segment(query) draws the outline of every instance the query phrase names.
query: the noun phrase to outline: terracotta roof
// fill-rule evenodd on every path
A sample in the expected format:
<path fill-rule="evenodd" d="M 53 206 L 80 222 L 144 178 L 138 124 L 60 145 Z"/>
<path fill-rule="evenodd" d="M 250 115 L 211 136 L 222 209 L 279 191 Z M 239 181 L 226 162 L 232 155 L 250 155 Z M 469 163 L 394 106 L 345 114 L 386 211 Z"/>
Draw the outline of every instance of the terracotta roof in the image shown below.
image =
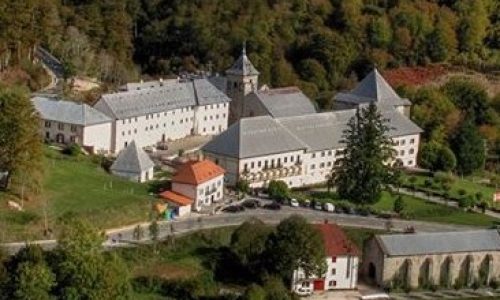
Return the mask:
<path fill-rule="evenodd" d="M 193 202 L 193 200 L 183 195 L 170 191 L 166 191 L 160 194 L 161 199 L 162 198 L 177 205 L 182 206 L 191 205 Z"/>
<path fill-rule="evenodd" d="M 179 167 L 176 174 L 172 179 L 172 182 L 189 184 L 196 185 L 200 184 L 214 178 L 224 174 L 225 170 L 211 161 L 209 160 L 203 160 L 201 161 L 191 161 L 184 164 Z"/>
<path fill-rule="evenodd" d="M 348 238 L 345 234 L 343 230 L 339 226 L 335 224 L 324 223 L 322 224 L 316 224 L 315 226 L 320 232 L 324 240 L 325 252 L 328 257 L 335 256 L 350 255 L 359 256 L 360 254 L 358 249 Z"/>

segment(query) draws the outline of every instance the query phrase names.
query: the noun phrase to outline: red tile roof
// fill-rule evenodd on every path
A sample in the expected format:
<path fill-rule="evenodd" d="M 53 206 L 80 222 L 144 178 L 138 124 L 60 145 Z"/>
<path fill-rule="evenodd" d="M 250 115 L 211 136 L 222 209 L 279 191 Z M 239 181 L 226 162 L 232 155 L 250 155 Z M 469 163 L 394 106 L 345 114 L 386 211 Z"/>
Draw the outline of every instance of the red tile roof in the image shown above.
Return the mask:
<path fill-rule="evenodd" d="M 358 248 L 348 239 L 341 227 L 335 224 L 325 223 L 321 224 L 316 224 L 315 226 L 320 232 L 324 240 L 325 252 L 328 257 L 334 256 L 351 255 L 355 256 L 359 256 L 360 253 Z"/>
<path fill-rule="evenodd" d="M 225 170 L 211 161 L 209 160 L 203 160 L 201 161 L 191 161 L 184 164 L 179 167 L 176 174 L 172 179 L 172 182 L 189 184 L 196 185 L 200 184 L 207 181 L 224 174 Z"/>
<path fill-rule="evenodd" d="M 166 192 L 162 192 L 159 196 L 169 202 L 171 202 L 177 205 L 182 206 L 191 205 L 193 202 L 193 200 L 183 195 L 170 191 L 164 191 Z"/>

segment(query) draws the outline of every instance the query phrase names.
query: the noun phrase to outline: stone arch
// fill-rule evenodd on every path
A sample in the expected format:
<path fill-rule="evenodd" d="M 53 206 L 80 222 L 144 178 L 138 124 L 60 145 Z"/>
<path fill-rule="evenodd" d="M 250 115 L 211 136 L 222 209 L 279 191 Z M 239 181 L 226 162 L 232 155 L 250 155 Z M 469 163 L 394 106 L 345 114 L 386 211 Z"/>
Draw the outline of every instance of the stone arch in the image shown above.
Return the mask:
<path fill-rule="evenodd" d="M 440 286 L 447 287 L 447 288 L 451 286 L 452 282 L 452 270 L 454 262 L 452 257 L 448 255 L 443 261 L 440 266 L 440 271 L 439 282 Z"/>
<path fill-rule="evenodd" d="M 478 276 L 479 284 L 483 286 L 485 286 L 489 285 L 491 279 L 491 275 L 493 262 L 493 257 L 490 253 L 483 258 L 479 265 L 478 272 Z"/>
<path fill-rule="evenodd" d="M 393 280 L 393 287 L 396 288 L 403 288 L 403 289 L 407 288 L 411 286 L 411 278 L 413 263 L 410 259 L 405 259 L 397 271 L 394 275 Z"/>
<path fill-rule="evenodd" d="M 376 270 L 377 272 L 375 264 L 372 262 L 370 262 L 368 266 L 368 278 L 371 280 L 376 280 Z"/>
<path fill-rule="evenodd" d="M 430 286 L 434 284 L 432 275 L 433 273 L 433 260 L 430 258 L 426 258 L 422 264 L 420 265 L 418 283 L 420 288 L 421 287 L 426 288 L 430 288 Z"/>
<path fill-rule="evenodd" d="M 467 255 L 467 256 L 463 258 L 463 259 L 458 267 L 458 275 L 455 281 L 455 286 L 459 288 L 464 287 L 468 287 L 472 285 L 474 278 L 473 274 L 475 273 L 473 271 L 474 267 L 474 260 L 472 255 Z"/>

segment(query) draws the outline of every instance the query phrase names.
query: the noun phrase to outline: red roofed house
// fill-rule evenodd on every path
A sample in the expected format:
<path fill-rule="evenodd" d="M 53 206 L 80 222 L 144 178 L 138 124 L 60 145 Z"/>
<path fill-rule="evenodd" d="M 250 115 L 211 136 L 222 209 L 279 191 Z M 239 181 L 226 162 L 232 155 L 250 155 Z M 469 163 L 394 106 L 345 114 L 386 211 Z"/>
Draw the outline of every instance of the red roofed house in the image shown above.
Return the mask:
<path fill-rule="evenodd" d="M 200 211 L 203 206 L 210 205 L 215 202 L 221 201 L 223 197 L 224 176 L 225 170 L 208 159 L 200 161 L 190 161 L 183 164 L 177 169 L 177 172 L 172 179 L 172 184 L 171 191 L 167 191 L 160 194 L 160 196 L 172 205 L 176 206 L 176 212 L 179 217 L 188 214 L 191 210 Z"/>
<path fill-rule="evenodd" d="M 313 225 L 320 231 L 324 241 L 327 268 L 326 273 L 319 276 L 312 276 L 306 279 L 304 273 L 301 269 L 294 271 L 292 282 L 292 290 L 300 294 L 310 293 L 314 291 L 323 291 L 339 289 L 357 289 L 357 284 L 359 257 L 360 253 L 356 246 L 349 240 L 342 229 L 337 224 L 330 224 L 325 221 L 325 223 Z"/>

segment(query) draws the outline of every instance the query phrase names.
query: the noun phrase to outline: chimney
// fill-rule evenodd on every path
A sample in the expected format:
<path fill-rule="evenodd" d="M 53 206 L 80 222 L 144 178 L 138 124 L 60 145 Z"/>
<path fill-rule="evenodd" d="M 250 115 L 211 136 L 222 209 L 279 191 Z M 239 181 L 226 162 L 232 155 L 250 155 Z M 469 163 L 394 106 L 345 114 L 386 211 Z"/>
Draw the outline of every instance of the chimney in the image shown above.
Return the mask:
<path fill-rule="evenodd" d="M 143 84 L 144 83 L 143 79 L 140 79 L 140 83 Z"/>
<path fill-rule="evenodd" d="M 163 82 L 163 78 L 160 77 L 159 80 L 160 84 L 161 83 Z"/>
<path fill-rule="evenodd" d="M 198 153 L 198 161 L 202 161 L 204 159 L 203 154 L 201 151 Z"/>

